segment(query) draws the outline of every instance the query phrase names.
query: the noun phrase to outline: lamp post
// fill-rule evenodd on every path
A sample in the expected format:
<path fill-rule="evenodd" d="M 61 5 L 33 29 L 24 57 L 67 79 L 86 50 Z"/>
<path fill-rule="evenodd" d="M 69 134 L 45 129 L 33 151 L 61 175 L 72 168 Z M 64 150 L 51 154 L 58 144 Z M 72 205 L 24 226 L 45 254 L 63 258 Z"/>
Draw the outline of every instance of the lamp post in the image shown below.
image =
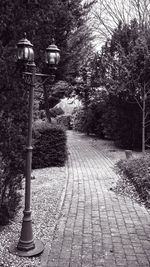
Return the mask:
<path fill-rule="evenodd" d="M 56 71 L 60 58 L 60 51 L 54 43 L 54 42 L 46 49 L 45 56 L 45 65 L 46 65 L 45 69 L 49 70 L 49 74 L 45 73 L 45 74 L 36 72 L 36 66 L 34 62 L 34 53 L 33 46 L 30 41 L 26 37 L 26 33 L 24 38 L 19 41 L 17 45 L 17 61 L 20 68 L 25 78 L 26 77 L 30 77 L 29 103 L 28 127 L 27 144 L 26 168 L 25 183 L 25 204 L 21 233 L 20 238 L 18 244 L 12 244 L 9 251 L 20 256 L 34 256 L 40 254 L 44 249 L 43 243 L 39 240 L 33 240 L 32 224 L 31 211 L 30 207 L 31 203 L 31 180 L 32 158 L 32 128 L 33 112 L 34 94 L 34 90 L 36 83 L 36 77 L 48 78 L 52 76 L 55 69 Z M 24 67 L 30 67 L 30 72 L 26 71 Z"/>

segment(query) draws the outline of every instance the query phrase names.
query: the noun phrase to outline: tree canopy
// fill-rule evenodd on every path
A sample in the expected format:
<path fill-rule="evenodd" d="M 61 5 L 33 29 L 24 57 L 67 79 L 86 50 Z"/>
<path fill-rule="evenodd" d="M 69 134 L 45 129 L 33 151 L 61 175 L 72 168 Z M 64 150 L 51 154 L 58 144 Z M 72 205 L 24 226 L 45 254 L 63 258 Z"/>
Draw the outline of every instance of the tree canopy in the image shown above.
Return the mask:
<path fill-rule="evenodd" d="M 146 23 L 141 24 L 135 19 L 128 24 L 120 22 L 117 27 L 113 32 L 111 38 L 108 38 L 100 53 L 97 53 L 93 62 L 93 81 L 106 89 L 109 95 L 113 105 L 113 107 L 118 108 L 120 116 L 126 113 L 127 120 L 124 124 L 128 125 L 129 123 L 129 118 L 135 119 L 130 123 L 134 129 L 136 118 L 136 114 L 138 114 L 138 126 L 142 134 L 142 148 L 144 152 L 146 140 L 149 140 L 149 120 L 150 104 L 149 99 L 150 89 L 150 42 L 149 25 Z M 133 129 L 135 135 L 136 130 Z"/>

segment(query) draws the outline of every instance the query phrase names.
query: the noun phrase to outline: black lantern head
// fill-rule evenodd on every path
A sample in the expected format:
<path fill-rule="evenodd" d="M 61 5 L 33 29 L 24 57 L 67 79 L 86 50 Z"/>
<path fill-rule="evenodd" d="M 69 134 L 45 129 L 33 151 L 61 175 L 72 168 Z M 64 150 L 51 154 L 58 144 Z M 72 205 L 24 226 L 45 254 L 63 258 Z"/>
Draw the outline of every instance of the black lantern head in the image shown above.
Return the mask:
<path fill-rule="evenodd" d="M 47 66 L 51 69 L 52 69 L 56 70 L 57 68 L 57 66 L 60 60 L 60 49 L 58 49 L 58 48 L 54 43 L 54 39 L 52 43 L 52 44 L 48 46 L 47 50 L 46 48 L 45 58 L 45 62 Z"/>
<path fill-rule="evenodd" d="M 17 60 L 18 62 L 23 64 L 32 63 L 34 62 L 34 53 L 33 46 L 30 41 L 26 38 L 26 33 L 24 33 L 24 38 L 19 41 L 17 45 Z"/>

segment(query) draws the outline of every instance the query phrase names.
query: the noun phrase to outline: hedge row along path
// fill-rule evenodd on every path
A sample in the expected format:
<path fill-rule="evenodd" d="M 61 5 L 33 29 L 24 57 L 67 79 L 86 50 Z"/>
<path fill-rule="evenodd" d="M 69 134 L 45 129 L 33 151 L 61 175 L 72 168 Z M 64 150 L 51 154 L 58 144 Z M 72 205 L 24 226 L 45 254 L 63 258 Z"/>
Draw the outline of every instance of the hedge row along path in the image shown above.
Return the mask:
<path fill-rule="evenodd" d="M 113 164 L 100 150 L 93 148 L 88 137 L 71 131 L 68 134 L 69 161 L 66 165 L 67 184 L 62 207 L 55 231 L 52 244 L 51 249 L 47 250 L 47 256 L 43 262 L 43 266 L 48 267 L 92 267 L 97 266 L 114 267 L 118 266 L 135 267 L 150 266 L 150 215 L 148 210 L 144 207 L 135 202 L 128 197 L 116 195 L 111 189 L 113 183 L 117 181 L 118 177 L 113 170 Z"/>

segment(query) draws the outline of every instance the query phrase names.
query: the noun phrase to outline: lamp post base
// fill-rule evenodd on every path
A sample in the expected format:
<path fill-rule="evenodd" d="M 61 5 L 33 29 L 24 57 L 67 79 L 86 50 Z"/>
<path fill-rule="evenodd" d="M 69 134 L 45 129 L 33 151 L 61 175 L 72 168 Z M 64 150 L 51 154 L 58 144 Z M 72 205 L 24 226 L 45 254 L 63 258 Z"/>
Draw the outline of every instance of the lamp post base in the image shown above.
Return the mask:
<path fill-rule="evenodd" d="M 17 248 L 17 244 L 15 243 L 14 243 L 9 247 L 9 251 L 13 254 L 18 255 L 16 256 L 26 257 L 30 257 L 35 256 L 42 253 L 44 249 L 44 244 L 39 240 L 35 240 L 34 242 L 35 246 L 34 248 L 27 251 L 20 250 Z"/>

